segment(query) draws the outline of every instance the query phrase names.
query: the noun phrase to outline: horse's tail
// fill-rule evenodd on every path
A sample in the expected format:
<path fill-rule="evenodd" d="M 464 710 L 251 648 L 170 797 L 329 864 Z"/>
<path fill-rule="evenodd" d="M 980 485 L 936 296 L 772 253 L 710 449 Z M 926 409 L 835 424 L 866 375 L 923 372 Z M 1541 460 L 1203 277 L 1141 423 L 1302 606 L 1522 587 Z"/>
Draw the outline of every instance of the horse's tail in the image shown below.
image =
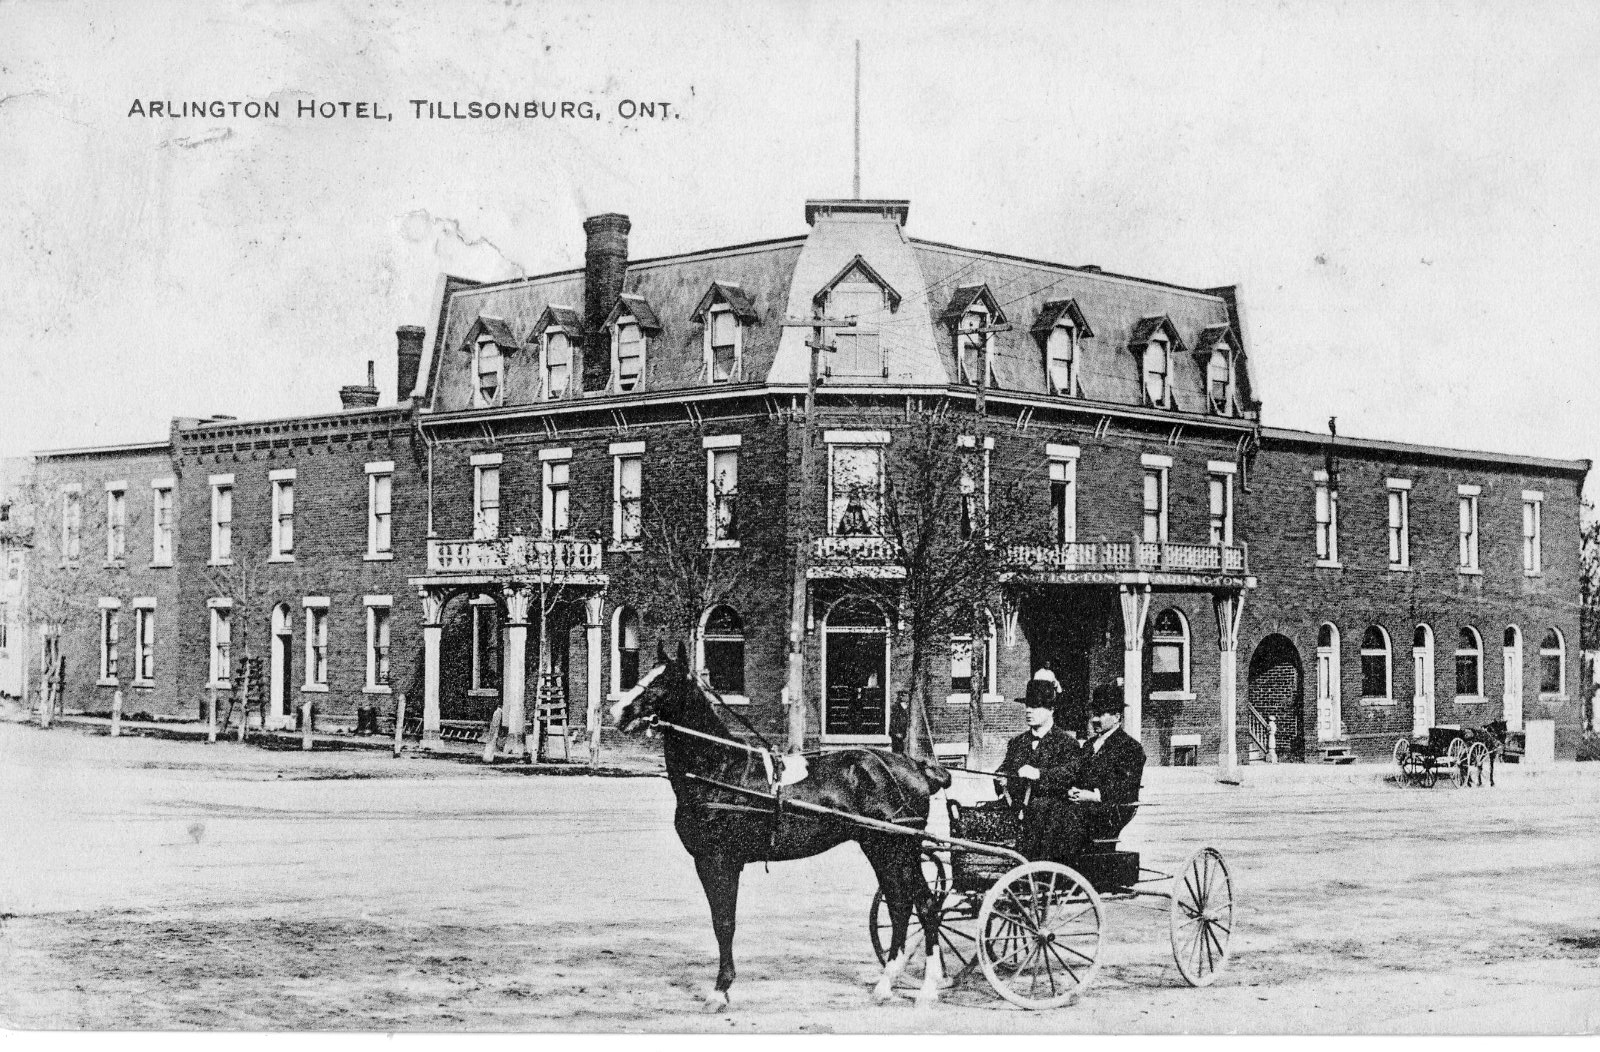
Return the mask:
<path fill-rule="evenodd" d="M 950 772 L 935 760 L 918 760 L 918 766 L 925 779 L 929 783 L 929 795 L 948 788 L 951 784 L 952 780 Z"/>

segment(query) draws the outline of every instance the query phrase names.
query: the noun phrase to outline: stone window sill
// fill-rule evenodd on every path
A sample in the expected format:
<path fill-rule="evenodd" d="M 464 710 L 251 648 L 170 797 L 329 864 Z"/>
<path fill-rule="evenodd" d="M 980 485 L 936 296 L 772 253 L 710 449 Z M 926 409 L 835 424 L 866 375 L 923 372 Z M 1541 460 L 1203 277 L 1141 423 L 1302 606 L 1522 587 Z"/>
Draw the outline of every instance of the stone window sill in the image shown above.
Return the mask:
<path fill-rule="evenodd" d="M 391 685 L 366 685 L 362 691 L 364 694 L 385 695 L 389 695 L 393 693 Z"/>
<path fill-rule="evenodd" d="M 1338 569 L 1343 569 L 1342 563 L 1337 560 L 1332 560 L 1318 559 L 1315 563 L 1315 568 Z"/>
<path fill-rule="evenodd" d="M 1481 568 L 1467 567 L 1458 567 L 1458 574 L 1465 576 L 1482 576 L 1483 572 Z"/>
<path fill-rule="evenodd" d="M 151 689 L 155 688 L 156 684 L 154 680 L 144 679 L 136 679 L 131 682 L 131 687 L 138 689 Z"/>
<path fill-rule="evenodd" d="M 267 563 L 292 563 L 296 560 L 293 554 L 275 554 L 268 557 Z"/>
<path fill-rule="evenodd" d="M 174 564 L 170 561 L 153 561 L 148 564 L 150 569 L 165 568 L 172 568 Z"/>
<path fill-rule="evenodd" d="M 366 552 L 363 557 L 364 561 L 392 561 L 394 557 L 393 552 Z"/>
<path fill-rule="evenodd" d="M 1398 563 L 1390 563 L 1388 568 L 1391 572 L 1404 573 L 1408 573 L 1413 569 L 1409 563 L 1402 564 Z"/>
<path fill-rule="evenodd" d="M 117 558 L 119 559 L 108 559 L 103 562 L 102 566 L 106 569 L 127 569 L 127 564 L 125 559 Z"/>
<path fill-rule="evenodd" d="M 1481 696 L 1458 696 L 1453 699 L 1455 704 L 1466 704 L 1475 705 L 1487 703 L 1488 698 Z"/>
<path fill-rule="evenodd" d="M 1389 697 L 1363 697 L 1359 700 L 1361 705 L 1372 707 L 1393 707 L 1396 703 L 1396 699 Z"/>
<path fill-rule="evenodd" d="M 481 698 L 485 697 L 494 698 L 499 696 L 499 690 L 494 688 L 470 688 L 467 692 L 468 697 L 477 697 Z"/>
<path fill-rule="evenodd" d="M 1197 695 L 1191 691 L 1152 691 L 1148 696 L 1151 701 L 1192 701 L 1196 699 Z"/>
<path fill-rule="evenodd" d="M 327 693 L 329 689 L 328 685 L 324 683 L 311 683 L 305 684 L 301 687 L 301 693 Z"/>
<path fill-rule="evenodd" d="M 104 677 L 97 680 L 96 685 L 102 687 L 117 687 L 121 685 L 119 680 L 114 677 Z"/>
<path fill-rule="evenodd" d="M 704 546 L 708 549 L 738 549 L 741 543 L 737 540 L 708 540 Z"/>

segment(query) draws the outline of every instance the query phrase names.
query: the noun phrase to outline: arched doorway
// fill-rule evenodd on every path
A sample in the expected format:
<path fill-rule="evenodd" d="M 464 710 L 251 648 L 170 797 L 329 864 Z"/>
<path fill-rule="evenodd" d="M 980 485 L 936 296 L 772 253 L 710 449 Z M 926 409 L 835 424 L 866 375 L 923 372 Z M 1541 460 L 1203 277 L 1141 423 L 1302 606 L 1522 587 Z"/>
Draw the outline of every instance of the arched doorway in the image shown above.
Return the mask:
<path fill-rule="evenodd" d="M 1264 638 L 1254 651 L 1249 667 L 1248 700 L 1262 717 L 1276 720 L 1276 739 L 1279 758 L 1303 760 L 1305 747 L 1304 722 L 1304 697 L 1302 667 L 1298 652 L 1292 641 L 1282 635 L 1274 634 Z"/>
<path fill-rule="evenodd" d="M 293 638 L 294 617 L 292 608 L 286 603 L 280 603 L 272 610 L 271 670 L 271 712 L 268 724 L 277 727 L 293 726 L 294 706 L 292 696 L 294 643 Z"/>
<path fill-rule="evenodd" d="M 845 598 L 829 610 L 823 634 L 822 669 L 824 689 L 823 735 L 830 738 L 887 739 L 889 725 L 888 720 L 890 655 L 888 624 L 884 612 L 871 602 L 855 598 Z"/>

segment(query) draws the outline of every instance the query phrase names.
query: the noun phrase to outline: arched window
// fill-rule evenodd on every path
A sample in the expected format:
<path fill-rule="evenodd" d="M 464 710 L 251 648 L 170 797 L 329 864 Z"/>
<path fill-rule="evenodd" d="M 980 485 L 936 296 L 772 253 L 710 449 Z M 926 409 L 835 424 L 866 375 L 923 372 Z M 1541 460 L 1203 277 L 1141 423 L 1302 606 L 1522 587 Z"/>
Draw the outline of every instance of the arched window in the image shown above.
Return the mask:
<path fill-rule="evenodd" d="M 1156 335 L 1150 338 L 1144 352 L 1142 365 L 1143 369 L 1145 392 L 1148 403 L 1157 406 L 1167 406 L 1169 401 L 1168 381 L 1170 358 L 1170 345 L 1165 336 Z"/>
<path fill-rule="evenodd" d="M 982 330 L 989 325 L 989 313 L 982 303 L 974 303 L 961 317 L 956 338 L 957 355 L 961 382 L 967 384 L 977 384 L 986 357 L 985 351 L 989 346 L 993 334 L 981 332 L 970 335 L 965 334 L 970 330 Z M 992 360 L 990 368 L 992 383 Z"/>
<path fill-rule="evenodd" d="M 556 330 L 548 332 L 545 337 L 544 386 L 546 399 L 562 398 L 568 391 L 572 353 L 572 340 L 566 332 Z"/>
<path fill-rule="evenodd" d="M 1456 675 L 1456 696 L 1460 698 L 1480 699 L 1483 694 L 1482 643 L 1479 634 L 1472 627 L 1463 627 L 1460 631 L 1455 657 Z"/>
<path fill-rule="evenodd" d="M 1227 414 L 1231 407 L 1232 371 L 1228 355 L 1228 350 L 1225 344 L 1219 344 L 1211 353 L 1208 364 L 1207 377 L 1208 398 L 1212 412 L 1218 414 Z"/>
<path fill-rule="evenodd" d="M 614 352 L 613 373 L 616 390 L 620 392 L 632 391 L 639 386 L 645 371 L 646 337 L 640 325 L 631 317 L 625 317 L 615 326 L 613 340 Z"/>
<path fill-rule="evenodd" d="M 484 336 L 476 342 L 474 354 L 474 369 L 476 384 L 476 405 L 483 407 L 500 405 L 502 362 L 501 349 L 492 337 Z"/>
<path fill-rule="evenodd" d="M 612 690 L 614 694 L 619 694 L 637 685 L 640 675 L 640 625 L 637 613 L 630 607 L 620 606 L 614 611 L 612 637 Z"/>
<path fill-rule="evenodd" d="M 707 612 L 702 635 L 704 656 L 702 666 L 713 689 L 725 695 L 743 695 L 745 686 L 745 637 L 741 619 L 731 607 L 720 605 Z"/>
<path fill-rule="evenodd" d="M 1541 642 L 1540 653 L 1541 682 L 1540 691 L 1542 697 L 1563 697 L 1565 693 L 1565 653 L 1564 638 L 1558 629 L 1552 628 L 1546 634 Z"/>
<path fill-rule="evenodd" d="M 1170 608 L 1160 612 L 1153 621 L 1151 657 L 1151 695 L 1188 693 L 1190 680 L 1189 633 L 1187 622 L 1179 611 Z"/>
<path fill-rule="evenodd" d="M 1391 699 L 1391 655 L 1389 639 L 1386 631 L 1380 626 L 1372 626 L 1364 633 L 1361 650 L 1362 670 L 1362 695 L 1364 699 L 1387 701 Z"/>

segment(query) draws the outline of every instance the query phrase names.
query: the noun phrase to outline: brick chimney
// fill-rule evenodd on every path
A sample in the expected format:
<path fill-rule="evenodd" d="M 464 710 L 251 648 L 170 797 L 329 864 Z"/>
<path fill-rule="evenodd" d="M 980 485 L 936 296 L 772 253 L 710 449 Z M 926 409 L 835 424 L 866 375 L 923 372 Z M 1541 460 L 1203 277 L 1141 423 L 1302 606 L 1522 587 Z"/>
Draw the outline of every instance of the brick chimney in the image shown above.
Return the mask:
<path fill-rule="evenodd" d="M 423 353 L 425 330 L 422 326 L 404 325 L 397 328 L 397 383 L 396 400 L 402 402 L 414 395 Z"/>
<path fill-rule="evenodd" d="M 586 234 L 584 324 L 586 336 L 582 378 L 584 391 L 603 390 L 609 384 L 610 358 L 609 336 L 601 330 L 607 316 L 624 289 L 628 260 L 628 237 L 632 224 L 626 215 L 607 213 L 586 219 L 583 225 Z"/>
<path fill-rule="evenodd" d="M 340 398 L 343 410 L 349 410 L 375 407 L 379 400 L 379 392 L 375 385 L 375 363 L 369 359 L 367 382 L 365 386 L 355 385 L 347 385 L 340 388 Z"/>

